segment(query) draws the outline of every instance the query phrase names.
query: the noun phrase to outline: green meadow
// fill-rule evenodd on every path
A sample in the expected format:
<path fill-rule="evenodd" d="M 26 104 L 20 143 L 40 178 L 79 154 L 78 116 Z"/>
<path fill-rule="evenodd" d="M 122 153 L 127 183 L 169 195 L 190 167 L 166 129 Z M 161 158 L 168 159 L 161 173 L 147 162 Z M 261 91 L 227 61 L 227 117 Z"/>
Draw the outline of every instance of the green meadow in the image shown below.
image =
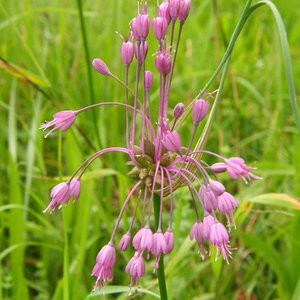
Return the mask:
<path fill-rule="evenodd" d="M 73 0 L 0 0 L 0 262 L 0 299 L 26 300 L 133 299 L 159 299 L 157 276 L 152 271 L 153 259 L 146 263 L 146 274 L 141 280 L 138 292 L 129 289 L 130 276 L 125 273 L 125 266 L 133 254 L 132 248 L 124 252 L 118 251 L 113 280 L 103 289 L 92 291 L 95 280 L 91 273 L 98 251 L 108 242 L 122 204 L 133 183 L 127 176 L 126 155 L 117 153 L 107 154 L 93 163 L 82 179 L 81 196 L 74 205 L 70 204 L 51 214 L 43 212 L 50 200 L 49 192 L 53 186 L 68 178 L 85 159 L 101 148 L 125 145 L 125 114 L 123 108 L 106 106 L 80 114 L 72 128 L 65 132 L 56 131 L 46 139 L 39 127 L 44 120 L 50 120 L 56 111 L 77 109 L 97 102 L 108 101 L 124 101 L 124 88 L 111 78 L 102 76 L 90 67 L 94 56 L 103 59 L 114 74 L 123 79 L 124 69 L 120 57 L 121 39 L 115 31 L 125 36 L 129 34 L 129 22 L 136 13 L 136 2 L 132 0 Z M 232 181 L 226 173 L 220 177 L 226 188 L 240 202 L 235 214 L 236 228 L 231 231 L 231 247 L 235 248 L 229 264 L 213 254 L 203 262 L 197 252 L 197 245 L 189 240 L 189 232 L 195 220 L 192 204 L 187 188 L 177 189 L 174 195 L 175 206 L 174 221 L 175 246 L 171 254 L 164 257 L 167 286 L 169 299 L 219 300 L 262 300 L 266 299 L 299 300 L 300 296 L 300 198 L 300 122 L 297 101 L 300 73 L 300 15 L 299 0 L 252 1 L 252 7 L 246 21 L 242 16 L 247 0 L 192 0 L 191 11 L 183 29 L 170 97 L 170 119 L 174 105 L 182 101 L 187 107 L 208 82 L 223 59 L 222 69 L 212 80 L 207 92 L 218 90 L 220 82 L 224 83 L 216 113 L 205 148 L 227 157 L 240 156 L 257 169 L 253 172 L 263 178 L 246 185 L 241 179 Z M 184 145 L 188 144 L 193 125 L 190 113 L 182 123 L 179 130 Z M 149 37 L 148 63 L 147 68 L 155 72 L 154 55 L 158 47 L 152 32 Z M 151 97 L 153 113 L 158 114 L 159 76 L 155 74 Z M 125 212 L 117 237 L 118 241 L 130 224 L 134 201 Z M 156 1 L 148 0 L 149 14 L 152 18 L 156 11 Z M 132 68 L 128 84 L 133 84 L 134 72 Z M 211 158 L 206 157 L 208 163 L 215 163 Z M 164 211 L 168 212 L 167 200 Z"/>

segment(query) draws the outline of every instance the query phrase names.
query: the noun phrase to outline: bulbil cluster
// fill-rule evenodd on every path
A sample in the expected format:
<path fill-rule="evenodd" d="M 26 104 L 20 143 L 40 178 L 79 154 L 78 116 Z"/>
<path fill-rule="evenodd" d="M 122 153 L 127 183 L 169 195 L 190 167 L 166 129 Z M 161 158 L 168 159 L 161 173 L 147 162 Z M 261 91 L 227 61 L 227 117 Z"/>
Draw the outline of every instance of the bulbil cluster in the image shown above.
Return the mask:
<path fill-rule="evenodd" d="M 67 130 L 74 122 L 78 114 L 88 109 L 106 105 L 118 105 L 124 107 L 126 119 L 126 145 L 122 147 L 113 147 L 100 150 L 85 160 L 68 180 L 55 186 L 50 193 L 51 201 L 45 211 L 59 209 L 73 197 L 73 203 L 79 198 L 81 177 L 92 162 L 105 153 L 114 152 L 126 153 L 129 159 L 127 164 L 130 168 L 128 175 L 135 183 L 125 199 L 109 241 L 98 253 L 92 275 L 96 277 L 95 287 L 102 286 L 113 277 L 113 268 L 116 261 L 115 238 L 123 213 L 135 194 L 136 202 L 130 226 L 119 242 L 118 247 L 120 251 L 125 251 L 131 244 L 135 252 L 124 270 L 131 275 L 130 285 L 138 285 L 138 281 L 145 273 L 145 260 L 154 257 L 154 269 L 158 268 L 161 255 L 172 252 L 174 244 L 174 235 L 172 229 L 173 207 L 173 192 L 179 187 L 185 186 L 189 188 L 195 213 L 195 223 L 191 226 L 190 239 L 196 241 L 201 259 L 205 258 L 211 246 L 216 246 L 217 256 L 221 255 L 228 262 L 232 249 L 229 245 L 229 235 L 227 229 L 218 219 L 218 215 L 225 215 L 229 226 L 234 225 L 233 214 L 238 204 L 235 198 L 225 190 L 224 186 L 217 178 L 217 173 L 226 172 L 234 179 L 241 177 L 246 183 L 259 178 L 251 173 L 252 167 L 247 166 L 242 158 L 237 157 L 225 158 L 207 150 L 192 150 L 195 135 L 200 123 L 206 117 L 210 106 L 207 99 L 212 95 L 203 93 L 194 100 L 192 110 L 193 129 L 188 147 L 182 146 L 177 124 L 185 111 L 183 103 L 178 103 L 173 110 L 173 121 L 169 122 L 168 116 L 169 110 L 168 104 L 174 68 L 183 27 L 190 10 L 190 0 L 166 0 L 157 6 L 157 16 L 150 20 L 145 2 L 139 5 L 138 15 L 130 21 L 129 38 L 121 43 L 121 60 L 125 69 L 125 77 L 124 81 L 116 77 L 101 59 L 95 58 L 91 65 L 101 74 L 112 78 L 124 87 L 124 102 L 102 102 L 74 111 L 67 110 L 55 114 L 54 119 L 41 125 L 44 130 L 50 128 L 48 135 L 56 129 Z M 157 42 L 157 50 L 154 60 L 151 55 L 149 59 L 156 67 L 156 75 L 146 69 L 148 49 L 147 38 L 150 31 L 150 23 Z M 150 97 L 153 80 L 159 80 L 159 98 L 152 101 L 159 101 L 158 117 L 154 120 Z M 155 194 L 160 196 L 160 208 L 158 226 L 154 229 L 151 221 L 153 218 L 153 200 Z M 168 225 L 164 230 L 162 222 L 162 213 L 166 201 L 170 208 Z M 129 70 L 135 64 L 135 80 L 133 91 L 129 86 Z M 199 155 L 212 155 L 216 160 L 216 164 L 208 165 Z M 136 211 L 141 208 L 141 220 L 137 220 Z M 137 232 L 133 232 L 135 222 L 141 225 Z"/>

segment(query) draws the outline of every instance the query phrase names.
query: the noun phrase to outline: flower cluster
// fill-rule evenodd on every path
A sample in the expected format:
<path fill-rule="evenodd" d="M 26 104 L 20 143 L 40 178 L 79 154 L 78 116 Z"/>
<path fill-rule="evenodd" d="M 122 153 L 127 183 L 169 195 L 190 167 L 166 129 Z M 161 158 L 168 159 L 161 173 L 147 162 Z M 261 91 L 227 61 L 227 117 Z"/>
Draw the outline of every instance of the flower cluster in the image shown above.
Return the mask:
<path fill-rule="evenodd" d="M 193 129 L 188 147 L 183 147 L 178 130 L 179 119 L 188 111 L 182 103 L 178 103 L 173 110 L 173 122 L 168 119 L 168 104 L 173 74 L 182 30 L 190 9 L 190 0 L 164 0 L 157 8 L 157 16 L 152 19 L 152 30 L 158 44 L 154 61 L 157 71 L 156 75 L 146 69 L 148 47 L 147 40 L 151 23 L 145 2 L 139 7 L 137 16 L 131 20 L 129 38 L 121 43 L 121 60 L 125 69 L 125 80 L 123 81 L 115 76 L 101 59 L 95 58 L 92 64 L 96 71 L 117 81 L 124 87 L 124 103 L 116 102 L 102 102 L 74 111 L 63 111 L 55 114 L 53 120 L 42 125 L 42 129 L 52 128 L 47 135 L 57 129 L 66 130 L 73 124 L 78 114 L 88 109 L 104 105 L 118 105 L 124 107 L 126 116 L 126 147 L 113 147 L 100 150 L 85 160 L 68 180 L 55 186 L 50 193 L 51 201 L 45 211 L 59 209 L 73 197 L 74 201 L 79 197 L 81 177 L 94 160 L 109 152 L 120 152 L 128 154 L 130 170 L 128 175 L 135 183 L 125 199 L 109 241 L 98 253 L 92 275 L 97 277 L 95 287 L 102 286 L 113 277 L 113 267 L 116 261 L 115 238 L 123 213 L 131 199 L 136 195 L 137 199 L 130 226 L 119 242 L 118 249 L 124 252 L 131 244 L 134 249 L 134 254 L 124 270 L 131 275 L 130 285 L 138 284 L 138 280 L 145 274 L 145 259 L 154 258 L 154 269 L 158 268 L 161 256 L 172 251 L 174 244 L 174 235 L 172 229 L 173 207 L 173 192 L 180 186 L 188 186 L 195 212 L 195 222 L 190 231 L 190 239 L 197 242 L 199 254 L 203 260 L 207 254 L 207 245 L 216 247 L 217 256 L 221 255 L 228 262 L 232 249 L 229 245 L 229 233 L 218 217 L 225 214 L 229 226 L 235 226 L 233 214 L 238 204 L 235 198 L 226 191 L 222 183 L 218 181 L 217 174 L 226 171 L 231 178 L 236 179 L 240 177 L 247 183 L 259 177 L 251 173 L 253 168 L 246 165 L 243 159 L 238 157 L 226 158 L 207 150 L 199 149 L 192 149 L 195 135 L 200 123 L 208 114 L 210 106 L 208 100 L 213 94 L 200 93 L 193 103 L 192 110 Z M 158 117 L 154 121 L 150 98 L 153 80 L 158 78 L 160 87 Z M 151 221 L 154 195 L 160 196 L 160 208 L 158 226 L 154 229 Z M 168 226 L 163 231 L 162 214 L 165 201 L 169 201 L 170 206 Z M 130 68 L 135 63 L 135 87 L 133 92 L 128 84 L 128 76 Z M 141 214 L 140 229 L 134 233 L 133 229 L 140 203 Z M 212 165 L 207 164 L 202 158 L 203 154 L 212 156 L 217 162 Z"/>

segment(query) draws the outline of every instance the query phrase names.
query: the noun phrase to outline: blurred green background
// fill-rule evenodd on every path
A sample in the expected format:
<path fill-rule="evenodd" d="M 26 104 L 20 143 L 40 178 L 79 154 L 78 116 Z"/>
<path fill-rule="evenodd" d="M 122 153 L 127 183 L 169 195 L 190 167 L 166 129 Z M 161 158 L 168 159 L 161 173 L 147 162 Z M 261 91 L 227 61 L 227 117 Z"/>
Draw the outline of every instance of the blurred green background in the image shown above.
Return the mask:
<path fill-rule="evenodd" d="M 61 135 L 56 133 L 45 140 L 39 126 L 45 119 L 50 120 L 56 111 L 66 109 L 75 109 L 100 101 L 119 101 L 123 99 L 123 89 L 110 79 L 102 77 L 92 71 L 94 97 L 91 93 L 77 1 L 57 0 L 46 1 L 40 0 L 0 0 L 0 7 L 0 176 L 0 278 L 0 299 L 85 299 L 92 290 L 94 279 L 90 275 L 98 251 L 108 241 L 121 205 L 132 183 L 126 177 L 125 155 L 119 154 L 108 155 L 94 164 L 83 179 L 82 193 L 77 203 L 52 214 L 41 214 L 49 201 L 49 189 L 60 181 L 60 177 L 68 177 L 84 159 L 100 148 L 125 145 L 124 114 L 122 109 L 106 107 L 80 115 L 72 129 Z M 237 248 L 229 265 L 212 257 L 202 263 L 195 246 L 187 237 L 195 218 L 188 193 L 185 189 L 177 191 L 175 197 L 175 249 L 165 259 L 168 288 L 170 299 L 289 299 L 300 300 L 300 205 L 296 197 L 300 195 L 300 162 L 299 141 L 289 100 L 278 32 L 272 15 L 268 7 L 260 7 L 248 20 L 235 46 L 216 121 L 206 147 L 225 156 L 242 156 L 251 164 L 256 162 L 257 172 L 264 179 L 246 187 L 242 181 L 231 181 L 227 176 L 221 177 L 229 192 L 234 193 L 240 204 L 236 214 L 237 231 L 233 229 L 231 245 Z M 192 0 L 192 10 L 184 28 L 170 100 L 171 108 L 179 101 L 190 103 L 212 74 L 222 57 L 226 45 L 247 1 L 235 0 Z M 135 15 L 135 1 L 115 0 L 85 0 L 82 4 L 90 57 L 101 57 L 113 72 L 122 78 L 124 70 L 119 57 L 120 39 L 115 31 L 127 36 L 129 20 Z M 295 81 L 300 82 L 300 12 L 298 0 L 275 2 L 282 16 L 288 36 Z M 117 291 L 116 285 L 126 287 L 130 277 L 123 271 L 132 254 L 131 250 L 124 253 L 118 252 L 113 281 L 106 289 L 95 294 L 97 299 L 128 298 L 128 292 L 108 295 Z M 152 260 L 147 266 L 146 276 L 140 282 L 141 287 L 158 295 L 157 279 L 152 273 Z M 149 40 L 148 67 L 154 71 L 154 55 L 157 46 L 152 34 Z M 180 130 L 184 144 L 188 142 L 192 124 L 189 117 Z M 157 75 L 152 93 L 153 109 L 157 106 L 158 80 Z M 131 215 L 126 213 L 121 225 L 122 230 L 128 228 Z M 156 299 L 151 295 L 133 293 L 132 297 L 140 299 Z M 154 17 L 156 1 L 149 1 L 149 14 Z M 209 91 L 218 87 L 218 77 Z M 61 147 L 62 156 L 57 156 Z"/>

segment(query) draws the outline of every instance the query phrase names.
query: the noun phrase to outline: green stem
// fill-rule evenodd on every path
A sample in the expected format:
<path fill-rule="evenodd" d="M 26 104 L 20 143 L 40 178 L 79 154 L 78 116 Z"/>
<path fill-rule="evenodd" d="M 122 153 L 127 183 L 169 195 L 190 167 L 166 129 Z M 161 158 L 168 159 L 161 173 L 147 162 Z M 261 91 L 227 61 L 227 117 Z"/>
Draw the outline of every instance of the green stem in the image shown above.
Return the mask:
<path fill-rule="evenodd" d="M 166 284 L 164 268 L 164 255 L 162 254 L 159 261 L 159 266 L 157 272 L 158 281 L 160 293 L 160 299 L 163 300 L 167 300 L 168 298 Z M 159 196 L 155 194 L 153 200 L 154 212 L 156 227 L 157 227 L 159 222 L 160 202 L 160 196 Z"/>
<path fill-rule="evenodd" d="M 87 66 L 88 76 L 89 92 L 92 104 L 96 103 L 95 102 L 95 99 L 93 85 L 92 73 L 91 62 L 88 44 L 87 39 L 87 37 L 83 15 L 82 1 L 81 0 L 77 0 L 78 8 L 79 15 L 80 25 L 82 36 L 85 54 L 86 66 Z M 98 143 L 101 145 L 100 140 L 97 124 L 97 116 L 95 111 L 93 110 L 92 112 L 93 122 Z"/>

